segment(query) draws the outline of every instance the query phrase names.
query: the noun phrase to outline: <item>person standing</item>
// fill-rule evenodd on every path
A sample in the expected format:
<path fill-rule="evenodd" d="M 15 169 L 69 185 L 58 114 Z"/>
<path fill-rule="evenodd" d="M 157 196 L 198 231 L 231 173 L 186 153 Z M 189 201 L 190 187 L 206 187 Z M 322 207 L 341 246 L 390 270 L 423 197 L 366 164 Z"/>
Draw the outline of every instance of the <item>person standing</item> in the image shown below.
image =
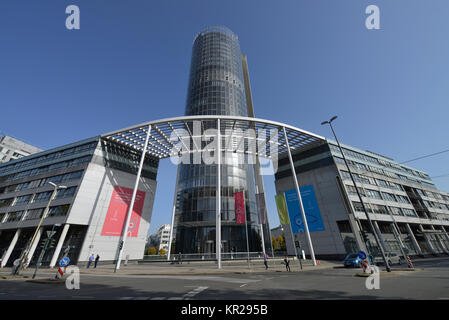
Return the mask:
<path fill-rule="evenodd" d="M 99 260 L 100 258 L 99 254 L 98 253 L 95 259 L 94 268 L 96 268 Z"/>
<path fill-rule="evenodd" d="M 284 262 L 286 267 L 286 271 L 291 272 L 290 268 L 289 263 L 290 262 L 287 255 L 286 255 L 284 259 Z"/>
<path fill-rule="evenodd" d="M 180 251 L 178 254 L 178 263 L 182 264 L 182 255 Z"/>
<path fill-rule="evenodd" d="M 89 268 L 92 263 L 95 259 L 95 258 L 93 253 L 89 258 L 87 268 Z"/>
<path fill-rule="evenodd" d="M 266 268 L 267 271 L 268 268 L 268 263 L 267 265 L 268 257 L 268 256 L 265 252 L 264 257 L 264 264 Z"/>

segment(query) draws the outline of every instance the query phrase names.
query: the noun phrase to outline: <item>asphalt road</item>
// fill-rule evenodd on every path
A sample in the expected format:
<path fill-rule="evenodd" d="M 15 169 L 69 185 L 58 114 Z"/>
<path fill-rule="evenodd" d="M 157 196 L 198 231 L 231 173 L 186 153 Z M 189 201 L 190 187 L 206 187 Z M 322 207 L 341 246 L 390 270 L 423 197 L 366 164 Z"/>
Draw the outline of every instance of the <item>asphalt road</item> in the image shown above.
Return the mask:
<path fill-rule="evenodd" d="M 425 269 L 413 272 L 395 271 L 389 274 L 383 273 L 380 279 L 380 289 L 368 290 L 365 286 L 366 278 L 353 276 L 360 270 L 340 268 L 297 272 L 276 272 L 270 271 L 248 274 L 204 275 L 156 275 L 80 274 L 80 290 L 69 290 L 62 284 L 50 284 L 32 283 L 21 280 L 0 280 L 0 300 L 9 300 L 36 299 L 41 300 L 62 299 L 91 300 L 95 299 L 122 300 L 220 300 L 228 299 L 233 300 L 265 299 L 286 300 L 321 299 L 416 299 L 449 300 L 449 258 L 438 258 L 438 259 L 415 261 L 415 267 Z"/>

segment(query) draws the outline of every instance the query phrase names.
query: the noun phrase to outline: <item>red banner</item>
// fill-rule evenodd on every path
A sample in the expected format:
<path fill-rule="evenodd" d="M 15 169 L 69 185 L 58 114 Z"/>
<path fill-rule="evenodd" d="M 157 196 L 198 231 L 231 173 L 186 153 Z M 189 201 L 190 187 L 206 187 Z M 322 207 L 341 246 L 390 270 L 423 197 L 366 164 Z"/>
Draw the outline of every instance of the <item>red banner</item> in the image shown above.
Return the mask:
<path fill-rule="evenodd" d="M 235 204 L 235 212 L 236 220 L 237 224 L 242 224 L 246 222 L 245 208 L 243 192 L 237 192 L 234 194 Z"/>
<path fill-rule="evenodd" d="M 126 220 L 126 215 L 128 211 L 132 196 L 133 189 L 119 186 L 114 186 L 114 190 L 111 199 L 101 234 L 103 236 L 120 236 L 123 230 L 123 227 Z M 137 237 L 145 196 L 145 192 L 138 190 L 136 194 L 136 199 L 135 199 L 130 221 L 128 228 L 128 237 Z"/>

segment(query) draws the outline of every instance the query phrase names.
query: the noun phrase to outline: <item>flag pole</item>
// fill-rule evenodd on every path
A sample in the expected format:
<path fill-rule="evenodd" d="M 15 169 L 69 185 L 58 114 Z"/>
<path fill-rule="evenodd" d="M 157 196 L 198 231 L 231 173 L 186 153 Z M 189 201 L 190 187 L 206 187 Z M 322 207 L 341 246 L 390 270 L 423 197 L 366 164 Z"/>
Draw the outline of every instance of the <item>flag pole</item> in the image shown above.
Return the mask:
<path fill-rule="evenodd" d="M 245 195 L 244 191 L 242 191 L 243 204 L 244 210 L 245 224 L 246 234 L 247 252 L 247 257 L 248 267 L 250 270 L 250 264 L 249 247 L 248 232 L 248 228 L 246 212 Z"/>

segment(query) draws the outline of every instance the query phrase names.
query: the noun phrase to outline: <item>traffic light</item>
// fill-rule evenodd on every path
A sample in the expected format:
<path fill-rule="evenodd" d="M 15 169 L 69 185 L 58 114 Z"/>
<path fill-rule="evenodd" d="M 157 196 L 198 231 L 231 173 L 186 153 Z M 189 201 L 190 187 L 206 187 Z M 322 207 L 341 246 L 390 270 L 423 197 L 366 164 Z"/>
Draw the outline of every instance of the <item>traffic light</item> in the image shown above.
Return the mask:
<path fill-rule="evenodd" d="M 300 247 L 300 242 L 296 240 L 295 242 L 295 246 L 296 248 L 300 248 L 301 246 Z"/>
<path fill-rule="evenodd" d="M 52 238 L 50 241 L 49 246 L 49 248 L 54 248 L 56 245 L 56 239 Z"/>
<path fill-rule="evenodd" d="M 362 233 L 362 237 L 365 243 L 369 241 L 368 234 L 364 232 Z"/>
<path fill-rule="evenodd" d="M 47 240 L 45 239 L 44 239 L 40 241 L 39 247 L 43 249 L 45 246 L 45 244 Z"/>

